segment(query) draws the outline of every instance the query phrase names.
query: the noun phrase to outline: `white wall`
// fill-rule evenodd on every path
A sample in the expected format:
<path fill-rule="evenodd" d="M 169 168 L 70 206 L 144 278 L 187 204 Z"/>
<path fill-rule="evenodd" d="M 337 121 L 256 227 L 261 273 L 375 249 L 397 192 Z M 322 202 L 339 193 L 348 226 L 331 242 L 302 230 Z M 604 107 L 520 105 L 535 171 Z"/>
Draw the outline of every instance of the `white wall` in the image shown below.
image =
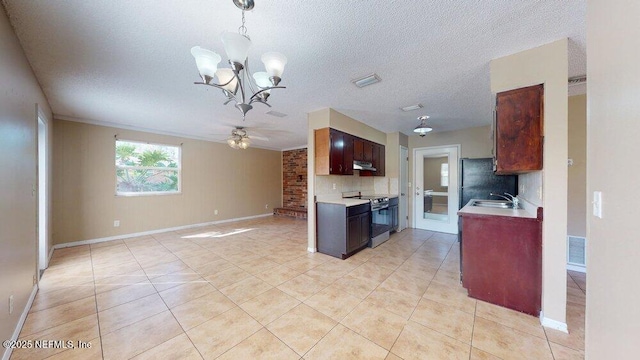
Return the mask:
<path fill-rule="evenodd" d="M 0 339 L 4 340 L 11 339 L 14 331 L 25 308 L 33 288 L 32 278 L 36 275 L 37 225 L 37 194 L 34 190 L 37 186 L 37 116 L 36 105 L 39 105 L 46 116 L 51 119 L 51 110 L 2 7 L 0 7 L 0 82 L 2 89 L 0 93 L 0 167 L 0 189 L 0 272 Z M 8 297 L 14 295 L 14 313 L 8 314 Z"/>
<path fill-rule="evenodd" d="M 567 227 L 567 190 L 568 172 L 567 168 L 568 148 L 567 144 L 568 128 L 567 116 L 568 112 L 568 39 L 563 39 L 549 44 L 491 61 L 491 91 L 495 93 L 544 83 L 544 129 L 543 172 L 535 172 L 519 176 L 519 195 L 539 206 L 544 206 L 543 237 L 543 283 L 542 316 L 543 324 L 558 328 L 566 327 L 566 249 Z"/>
<path fill-rule="evenodd" d="M 589 271 L 587 279 L 586 334 L 586 359 L 637 359 L 640 353 L 640 288 L 638 284 L 640 249 L 637 224 L 640 218 L 640 211 L 637 205 L 640 170 L 638 158 L 640 151 L 640 20 L 640 2 L 636 0 L 589 0 L 587 18 L 587 78 L 587 202 L 594 191 L 601 191 L 603 200 L 603 218 L 595 218 L 589 209 L 587 216 L 587 264 Z"/>

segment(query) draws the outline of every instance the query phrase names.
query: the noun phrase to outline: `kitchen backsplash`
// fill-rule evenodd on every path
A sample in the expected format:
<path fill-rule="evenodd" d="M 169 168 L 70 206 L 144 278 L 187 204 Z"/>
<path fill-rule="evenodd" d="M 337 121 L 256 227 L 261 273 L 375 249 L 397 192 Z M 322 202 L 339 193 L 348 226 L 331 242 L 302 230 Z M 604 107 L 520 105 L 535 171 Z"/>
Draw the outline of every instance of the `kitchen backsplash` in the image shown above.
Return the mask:
<path fill-rule="evenodd" d="M 542 183 L 544 172 L 542 171 L 536 171 L 530 173 L 522 174 L 518 176 L 518 181 L 519 185 L 518 194 L 519 197 L 525 199 L 531 203 L 537 206 L 544 206 L 542 196 L 544 190 Z"/>
<path fill-rule="evenodd" d="M 315 179 L 315 195 L 340 195 L 344 192 L 355 191 L 370 192 L 374 191 L 374 177 L 360 177 L 357 173 L 352 176 L 338 175 L 316 176 Z"/>

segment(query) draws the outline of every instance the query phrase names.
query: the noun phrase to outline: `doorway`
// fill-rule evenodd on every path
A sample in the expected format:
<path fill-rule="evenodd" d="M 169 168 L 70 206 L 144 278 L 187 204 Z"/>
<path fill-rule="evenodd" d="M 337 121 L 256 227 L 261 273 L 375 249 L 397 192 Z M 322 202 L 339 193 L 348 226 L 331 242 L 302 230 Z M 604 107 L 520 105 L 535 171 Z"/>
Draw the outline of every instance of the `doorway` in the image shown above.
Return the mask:
<path fill-rule="evenodd" d="M 415 182 L 414 205 L 414 220 L 416 228 L 454 234 L 458 234 L 458 177 L 459 145 L 444 146 L 414 149 L 414 174 Z"/>
<path fill-rule="evenodd" d="M 399 161 L 400 167 L 400 187 L 399 191 L 400 195 L 399 202 L 399 226 L 398 231 L 402 231 L 404 229 L 408 227 L 408 199 L 407 195 L 411 192 L 408 186 L 408 169 L 409 165 L 408 154 L 408 148 L 400 145 L 400 157 Z"/>
<path fill-rule="evenodd" d="M 38 238 L 38 280 L 48 265 L 48 190 L 47 174 L 48 174 L 47 160 L 48 152 L 48 124 L 44 116 L 38 111 L 37 153 L 38 159 L 37 175 L 38 179 L 37 191 L 38 197 L 38 211 L 37 220 L 38 224 L 37 228 Z"/>

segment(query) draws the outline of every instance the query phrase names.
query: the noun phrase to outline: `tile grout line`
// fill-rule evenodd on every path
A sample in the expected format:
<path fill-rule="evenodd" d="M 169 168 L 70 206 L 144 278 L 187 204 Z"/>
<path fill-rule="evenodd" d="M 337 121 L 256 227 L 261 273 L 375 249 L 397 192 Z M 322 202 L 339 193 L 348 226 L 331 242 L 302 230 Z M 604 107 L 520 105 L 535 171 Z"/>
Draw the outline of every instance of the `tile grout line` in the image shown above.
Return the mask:
<path fill-rule="evenodd" d="M 471 360 L 472 353 L 473 351 L 473 341 L 475 329 L 475 325 L 477 312 L 477 300 L 474 307 L 474 314 L 472 328 L 470 345 L 469 356 L 469 360 Z"/>
<path fill-rule="evenodd" d="M 93 250 L 89 244 L 89 250 L 91 265 L 92 273 L 94 288 L 94 300 L 95 304 L 96 314 L 98 333 L 98 337 L 100 342 L 101 348 L 101 356 L 104 360 L 104 350 L 102 332 L 100 325 L 100 318 L 98 309 L 97 298 L 98 294 L 97 293 L 97 288 L 95 276 L 95 271 L 93 261 Z"/>

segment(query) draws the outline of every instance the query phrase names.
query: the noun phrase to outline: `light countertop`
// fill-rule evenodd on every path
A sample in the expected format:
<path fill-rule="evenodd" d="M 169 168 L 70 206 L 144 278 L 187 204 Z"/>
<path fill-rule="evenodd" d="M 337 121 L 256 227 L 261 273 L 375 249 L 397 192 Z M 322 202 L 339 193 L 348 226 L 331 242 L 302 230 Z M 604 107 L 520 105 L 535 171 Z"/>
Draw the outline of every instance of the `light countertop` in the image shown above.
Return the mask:
<path fill-rule="evenodd" d="M 329 199 L 319 200 L 316 202 L 321 203 L 325 203 L 343 205 L 347 207 L 355 206 L 365 204 L 369 204 L 369 200 L 360 199 L 342 198 L 339 198 L 335 199 Z"/>
<path fill-rule="evenodd" d="M 509 209 L 486 207 L 474 206 L 470 205 L 477 199 L 472 199 L 463 208 L 458 211 L 458 215 L 464 216 L 465 215 L 480 215 L 499 216 L 503 216 L 519 218 L 530 218 L 537 219 L 537 214 L 527 210 L 523 209 L 515 209 L 509 208 Z"/>

